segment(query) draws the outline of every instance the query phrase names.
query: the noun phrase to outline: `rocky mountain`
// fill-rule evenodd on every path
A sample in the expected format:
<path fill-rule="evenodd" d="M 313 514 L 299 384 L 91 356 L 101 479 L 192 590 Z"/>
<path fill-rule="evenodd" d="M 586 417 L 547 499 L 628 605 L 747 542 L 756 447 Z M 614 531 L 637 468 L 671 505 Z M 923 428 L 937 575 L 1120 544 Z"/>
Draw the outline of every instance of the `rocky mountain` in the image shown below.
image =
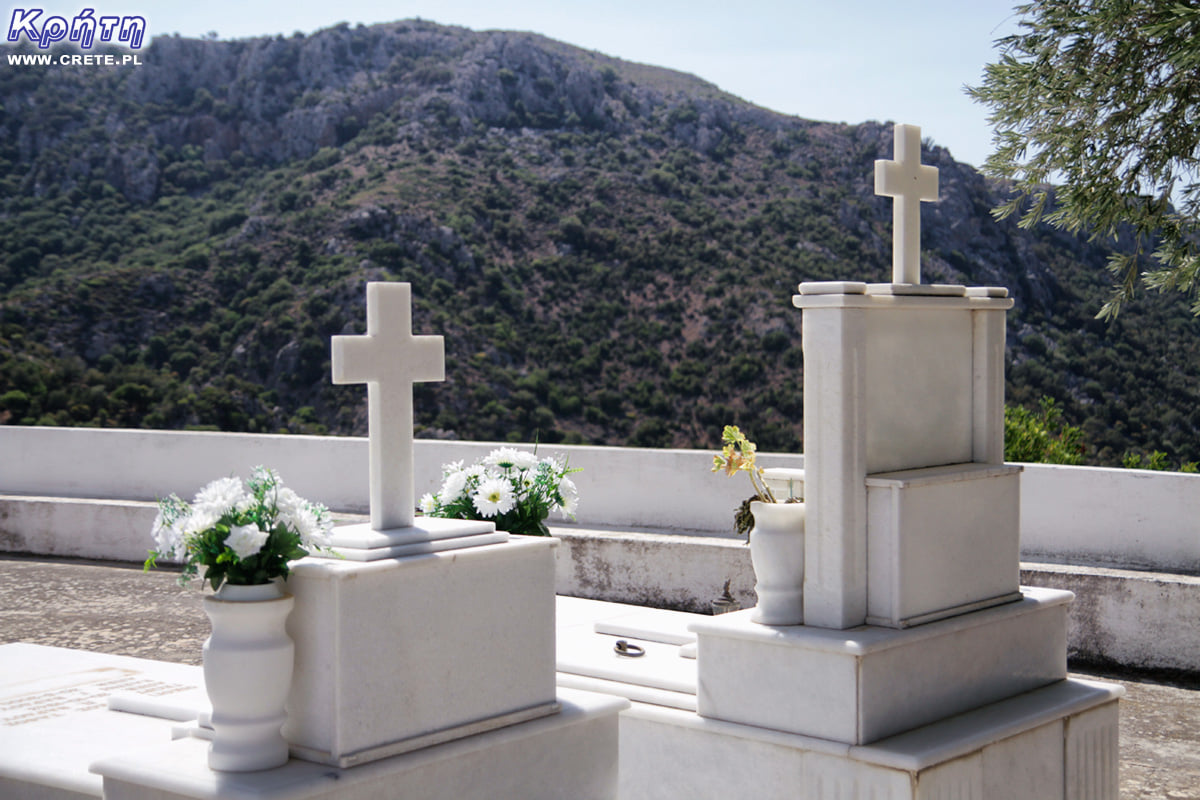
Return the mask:
<path fill-rule="evenodd" d="M 329 385 L 329 335 L 364 330 L 363 285 L 367 280 L 405 280 L 414 284 L 414 329 L 447 337 L 447 382 L 417 389 L 421 436 L 712 447 L 724 423 L 737 422 L 765 449 L 802 449 L 800 315 L 789 303 L 797 282 L 826 279 L 884 280 L 890 272 L 890 200 L 873 196 L 873 160 L 892 157 L 890 124 L 835 125 L 781 115 L 748 104 L 692 76 L 615 59 L 526 33 L 484 32 L 406 21 L 368 27 L 340 26 L 309 35 L 227 41 L 159 37 L 142 53 L 142 67 L 11 67 L 0 76 L 0 422 L 351 433 L 365 431 L 363 390 Z M 1009 331 L 1009 402 L 1030 406 L 1053 396 L 1086 435 L 1089 463 L 1117 464 L 1126 451 L 1164 450 L 1175 460 L 1200 456 L 1200 325 L 1174 297 L 1146 296 L 1111 326 L 1093 319 L 1107 291 L 1106 244 L 991 219 L 1002 190 L 928 140 L 922 158 L 940 169 L 941 201 L 923 208 L 924 280 L 1008 286 L 1017 300 Z"/>

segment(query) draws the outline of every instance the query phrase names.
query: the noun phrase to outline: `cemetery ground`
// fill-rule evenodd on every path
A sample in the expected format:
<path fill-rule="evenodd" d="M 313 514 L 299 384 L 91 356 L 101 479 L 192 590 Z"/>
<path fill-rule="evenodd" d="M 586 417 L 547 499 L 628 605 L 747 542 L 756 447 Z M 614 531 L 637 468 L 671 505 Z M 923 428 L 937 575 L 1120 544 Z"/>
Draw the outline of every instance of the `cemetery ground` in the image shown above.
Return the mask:
<path fill-rule="evenodd" d="M 22 642 L 197 665 L 201 659 L 201 647 L 209 631 L 198 585 L 186 588 L 176 585 L 177 572 L 162 569 L 144 575 L 139 567 L 126 563 L 0 555 L 0 644 Z M 1120 682 L 1129 692 L 1121 702 L 1120 745 L 1121 800 L 1200 800 L 1200 676 L 1162 684 L 1142 674 L 1084 673 L 1080 676 Z"/>

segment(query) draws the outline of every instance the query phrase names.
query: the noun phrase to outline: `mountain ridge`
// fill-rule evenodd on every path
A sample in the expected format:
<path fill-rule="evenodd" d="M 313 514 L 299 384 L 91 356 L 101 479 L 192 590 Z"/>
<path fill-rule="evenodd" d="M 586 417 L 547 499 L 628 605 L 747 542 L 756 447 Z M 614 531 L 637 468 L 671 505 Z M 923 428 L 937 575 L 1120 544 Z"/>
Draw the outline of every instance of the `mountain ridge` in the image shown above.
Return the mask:
<path fill-rule="evenodd" d="M 691 75 L 626 62 L 525 32 L 477 32 L 415 20 L 365 27 L 336 26 L 310 35 L 221 41 L 157 37 L 137 70 L 13 70 L 0 74 L 0 253 L 0 415 L 10 422 L 361 433 L 365 428 L 361 389 L 328 386 L 328 336 L 362 329 L 363 282 L 376 278 L 414 283 L 414 329 L 447 336 L 447 385 L 418 388 L 418 423 L 424 436 L 712 447 L 724 422 L 741 423 L 765 450 L 802 447 L 799 315 L 789 304 L 797 282 L 821 279 L 886 280 L 890 272 L 890 201 L 872 194 L 872 161 L 891 157 L 890 126 L 808 121 L 753 106 Z M 940 203 L 923 205 L 923 270 L 926 281 L 1007 285 L 1018 303 L 1009 320 L 1009 401 L 1032 406 L 1042 394 L 1056 398 L 1092 444 L 1091 463 L 1118 463 L 1124 450 L 1159 450 L 1194 461 L 1197 441 L 1197 323 L 1171 297 L 1145 296 L 1112 327 L 1091 319 L 1107 289 L 1106 247 L 1046 228 L 1028 232 L 990 216 L 1003 190 L 927 140 L 922 159 L 940 169 Z"/>

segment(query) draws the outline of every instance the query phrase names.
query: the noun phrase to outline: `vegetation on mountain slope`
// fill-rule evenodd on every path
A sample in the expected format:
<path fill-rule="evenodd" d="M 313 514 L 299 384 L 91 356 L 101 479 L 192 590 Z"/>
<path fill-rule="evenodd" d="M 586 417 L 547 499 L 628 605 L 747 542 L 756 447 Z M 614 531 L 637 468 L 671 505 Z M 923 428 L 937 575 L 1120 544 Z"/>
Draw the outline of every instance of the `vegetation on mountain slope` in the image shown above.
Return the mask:
<path fill-rule="evenodd" d="M 102 425 L 361 434 L 366 428 L 363 388 L 329 384 L 329 336 L 364 331 L 364 282 L 400 279 L 414 284 L 414 331 L 446 336 L 447 381 L 416 387 L 419 436 L 712 448 L 727 422 L 753 429 L 762 450 L 802 449 L 802 362 L 799 313 L 790 304 L 797 283 L 806 280 L 885 280 L 890 272 L 890 201 L 872 194 L 872 161 L 892 156 L 890 124 L 836 125 L 786 117 L 748 105 L 690 76 L 612 59 L 529 34 L 479 33 L 417 21 L 241 42 L 156 38 L 137 69 L 9 68 L 0 75 L 0 415 L 9 424 Z M 922 157 L 941 170 L 941 202 L 924 207 L 924 280 L 1009 286 L 1017 302 L 1009 318 L 1008 402 L 1033 409 L 1047 395 L 1091 445 L 1085 461 L 1118 465 L 1126 451 L 1164 451 L 1174 460 L 1194 460 L 1200 436 L 1199 330 L 1180 298 L 1152 296 L 1129 306 L 1112 326 L 1093 319 L 1104 299 L 1106 248 L 1049 228 L 1026 231 L 989 217 L 1003 192 L 929 142 Z"/>

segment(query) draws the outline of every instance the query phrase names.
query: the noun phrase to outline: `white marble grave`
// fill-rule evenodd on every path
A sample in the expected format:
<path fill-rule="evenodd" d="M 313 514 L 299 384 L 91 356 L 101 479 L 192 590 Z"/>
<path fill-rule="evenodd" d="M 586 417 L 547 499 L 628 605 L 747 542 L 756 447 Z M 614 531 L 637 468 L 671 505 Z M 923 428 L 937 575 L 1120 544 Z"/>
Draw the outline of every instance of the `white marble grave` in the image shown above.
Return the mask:
<path fill-rule="evenodd" d="M 256 773 L 222 774 L 205 766 L 202 718 L 179 740 L 152 751 L 107 757 L 92 766 L 104 779 L 105 800 L 212 800 L 242 797 L 264 800 L 404 798 L 613 798 L 617 784 L 617 715 L 627 701 L 558 690 L 555 683 L 555 539 L 498 534 L 490 522 L 415 519 L 412 514 L 412 381 L 442 378 L 441 338 L 412 336 L 408 285 L 369 283 L 367 336 L 334 338 L 334 381 L 367 383 L 370 424 L 371 524 L 334 531 L 335 557 L 309 557 L 293 564 L 288 586 L 296 601 L 287 628 L 295 644 L 295 668 L 283 731 L 293 758 L 285 766 Z"/>
<path fill-rule="evenodd" d="M 681 797 L 752 797 L 770 800 L 810 797 L 826 800 L 924 800 L 943 797 L 967 800 L 1063 800 L 1116 798 L 1115 736 L 1121 687 L 1081 680 L 1060 680 L 990 703 L 983 700 L 968 711 L 863 744 L 792 731 L 798 726 L 822 726 L 824 713 L 844 714 L 836 673 L 796 663 L 760 663 L 734 654 L 744 697 L 760 714 L 775 713 L 771 701 L 785 706 L 782 727 L 741 723 L 695 713 L 697 696 L 706 693 L 705 659 L 727 656 L 707 649 L 701 640 L 698 659 L 687 658 L 686 631 L 732 624 L 748 636 L 814 636 L 831 659 L 872 649 L 880 658 L 863 681 L 875 684 L 870 703 L 882 705 L 869 724 L 888 723 L 897 711 L 920 707 L 938 694 L 970 696 L 969 683 L 992 669 L 1012 688 L 1024 680 L 1022 663 L 1062 674 L 1066 654 L 1054 635 L 1031 656 L 1005 650 L 1004 642 L 985 646 L 986 653 L 973 654 L 983 625 L 945 621 L 909 630 L 870 628 L 873 638 L 862 646 L 840 641 L 849 632 L 794 626 L 773 628 L 748 621 L 748 611 L 714 617 L 573 598 L 558 598 L 559 685 L 628 698 L 632 706 L 620 715 L 620 797 L 624 800 L 676 800 Z M 1032 589 L 1030 596 L 1044 622 L 1063 611 L 1069 593 Z M 926 628 L 937 652 L 925 655 L 888 638 L 910 636 Z M 619 637 L 643 646 L 645 657 L 619 657 L 612 649 Z M 797 710 L 796 691 L 821 700 L 819 709 Z M 789 660 L 786 645 L 778 642 L 767 659 Z M 997 651 L 1004 651 L 1005 666 L 996 668 L 986 662 Z M 1015 605 L 989 609 L 984 615 L 1010 615 Z M 699 663 L 700 669 L 687 684 L 687 664 Z M 942 679 L 957 683 L 952 691 L 937 685 Z M 950 654 L 947 663 L 928 667 L 944 654 Z M 673 690 L 657 688 L 665 680 L 676 684 Z"/>
<path fill-rule="evenodd" d="M 1015 798 L 1117 800 L 1117 701 L 1123 690 L 1066 678 L 1067 592 L 1019 587 L 1019 467 L 1003 463 L 1005 312 L 1013 305 L 1003 288 L 920 285 L 919 203 L 937 197 L 937 170 L 920 164 L 920 129 L 896 126 L 896 162 L 876 162 L 877 193 L 895 196 L 894 283 L 831 282 L 801 285 L 793 304 L 803 311 L 805 470 L 789 477 L 806 505 L 803 625 L 773 626 L 753 622 L 753 610 L 694 620 L 696 679 L 690 690 L 685 645 L 647 629 L 663 623 L 630 625 L 629 612 L 591 608 L 596 617 L 589 632 L 580 607 L 571 635 L 559 645 L 560 683 L 615 692 L 635 702 L 622 719 L 622 799 L 715 796 L 992 800 Z M 601 658 L 617 633 L 645 653 L 633 662 Z"/>

